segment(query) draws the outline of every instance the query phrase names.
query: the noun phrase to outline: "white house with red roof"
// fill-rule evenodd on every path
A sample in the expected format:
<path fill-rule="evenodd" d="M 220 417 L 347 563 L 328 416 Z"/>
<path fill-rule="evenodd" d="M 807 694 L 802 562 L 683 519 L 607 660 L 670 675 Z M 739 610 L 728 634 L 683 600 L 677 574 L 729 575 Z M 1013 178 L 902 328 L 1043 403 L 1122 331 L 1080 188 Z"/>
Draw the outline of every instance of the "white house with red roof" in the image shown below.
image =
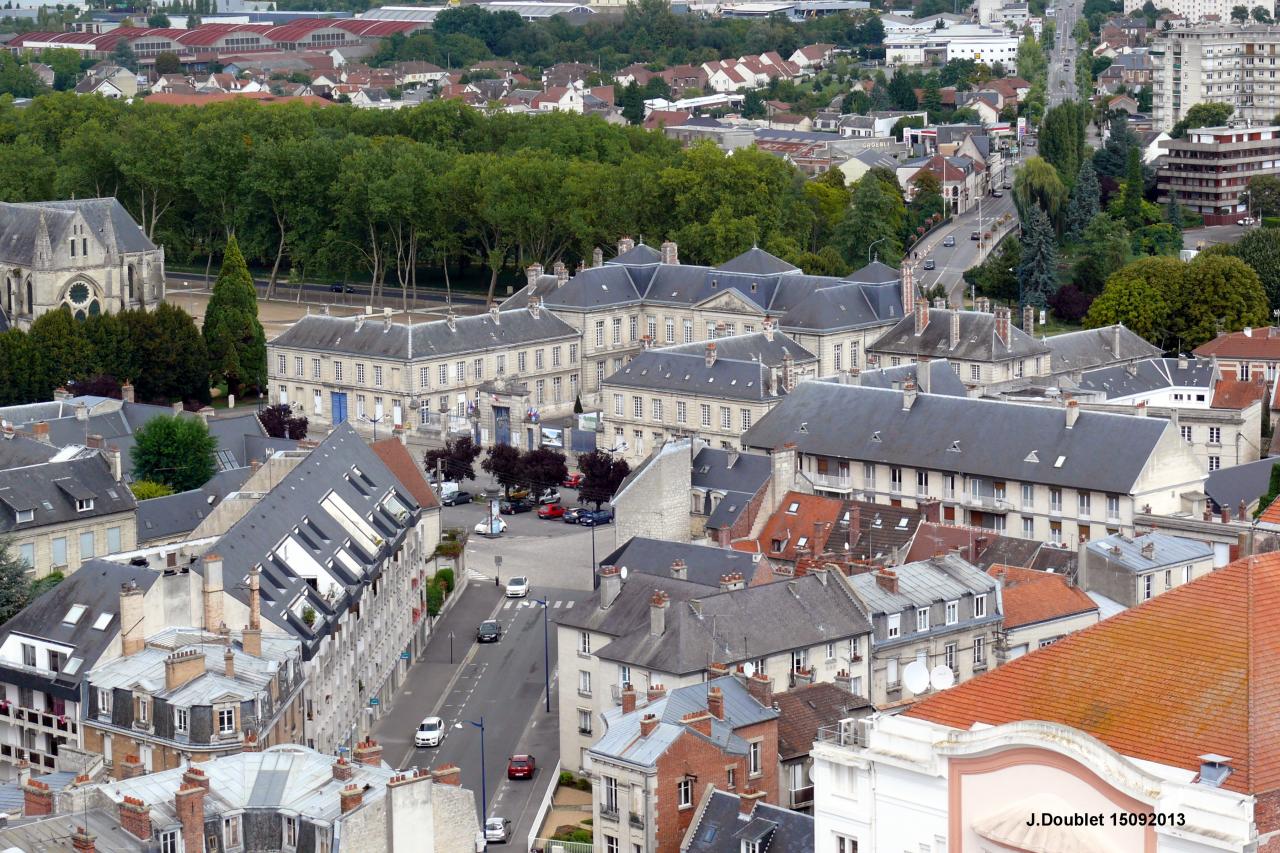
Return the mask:
<path fill-rule="evenodd" d="M 835 44 L 816 43 L 801 47 L 794 51 L 789 58 L 789 62 L 804 71 L 815 70 L 824 66 L 835 56 L 836 48 Z"/>
<path fill-rule="evenodd" d="M 1237 562 L 947 690 L 943 681 L 903 713 L 845 720 L 822 731 L 813 749 L 815 849 L 830 851 L 1089 851 L 1093 853 L 1274 852 L 1280 845 L 1280 609 L 1280 552 Z"/>

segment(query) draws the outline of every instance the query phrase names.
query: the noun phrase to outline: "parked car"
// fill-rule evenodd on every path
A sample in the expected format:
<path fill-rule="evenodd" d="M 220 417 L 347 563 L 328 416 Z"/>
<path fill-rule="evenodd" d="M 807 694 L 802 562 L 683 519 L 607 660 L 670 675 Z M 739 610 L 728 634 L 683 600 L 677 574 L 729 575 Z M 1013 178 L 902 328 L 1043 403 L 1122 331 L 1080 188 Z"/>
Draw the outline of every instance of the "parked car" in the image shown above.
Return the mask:
<path fill-rule="evenodd" d="M 597 526 L 614 523 L 614 514 L 612 510 L 608 509 L 589 511 L 584 512 L 577 523 L 582 526 Z"/>
<path fill-rule="evenodd" d="M 530 490 L 525 487 L 517 487 L 510 492 L 507 499 L 514 500 L 522 500 L 528 498 L 530 494 Z"/>
<path fill-rule="evenodd" d="M 332 284 L 329 288 L 330 292 L 339 293 L 355 293 L 356 291 L 354 287 L 344 284 Z"/>
<path fill-rule="evenodd" d="M 566 510 L 562 516 L 564 523 L 571 524 L 578 524 L 583 514 L 589 511 L 587 507 L 574 507 Z"/>
<path fill-rule="evenodd" d="M 479 643 L 499 642 L 503 632 L 501 624 L 494 620 L 486 620 L 479 625 L 476 638 Z"/>
<path fill-rule="evenodd" d="M 944 240 L 942 245 L 945 247 L 954 247 L 956 242 L 954 236 L 948 235 Z"/>
<path fill-rule="evenodd" d="M 537 501 L 539 505 L 558 504 L 561 500 L 560 493 L 554 489 L 549 488 L 538 494 Z"/>
<path fill-rule="evenodd" d="M 1006 180 L 1003 185 L 1003 189 L 1007 190 L 1012 188 L 1012 182 L 1007 180 Z"/>
<path fill-rule="evenodd" d="M 475 533 L 483 536 L 494 537 L 498 536 L 507 531 L 508 525 L 500 516 L 496 516 L 491 519 L 485 519 L 477 523 L 474 528 Z"/>
<path fill-rule="evenodd" d="M 583 474 L 579 472 L 575 472 L 568 475 L 562 483 L 562 487 L 576 489 L 581 487 L 585 479 Z"/>
<path fill-rule="evenodd" d="M 932 259 L 925 259 L 923 267 L 926 270 L 934 270 L 936 267 L 936 262 Z"/>
<path fill-rule="evenodd" d="M 1237 220 L 1236 224 L 1242 226 L 1247 226 L 1255 224 L 1255 218 L 1248 216 L 1242 218 Z"/>
<path fill-rule="evenodd" d="M 551 504 L 540 507 L 537 514 L 540 519 L 555 519 L 564 517 L 567 514 L 565 508 L 559 504 Z"/>
<path fill-rule="evenodd" d="M 527 577 L 516 576 L 510 579 L 507 583 L 505 589 L 505 596 L 508 598 L 522 598 L 528 596 L 529 592 L 529 582 Z"/>
<path fill-rule="evenodd" d="M 473 495 L 467 491 L 457 490 L 445 494 L 441 499 L 441 503 L 446 506 L 452 506 L 469 503 L 473 501 Z"/>
<path fill-rule="evenodd" d="M 524 500 L 502 500 L 499 505 L 499 513 L 512 515 L 531 511 L 533 508 L 531 504 Z"/>
<path fill-rule="evenodd" d="M 995 198 L 1002 198 L 1003 194 L 1002 190 L 998 189 L 992 189 L 991 195 Z"/>
<path fill-rule="evenodd" d="M 508 779 L 532 779 L 536 769 L 534 756 L 527 754 L 514 754 L 509 759 L 507 773 Z"/>
<path fill-rule="evenodd" d="M 975 230 L 971 232 L 970 240 L 975 241 L 980 240 L 981 236 L 980 232 Z"/>
<path fill-rule="evenodd" d="M 445 726 L 442 718 L 435 716 L 429 716 L 422 720 L 414 736 L 414 743 L 416 747 L 434 747 L 439 745 L 443 738 Z"/>
<path fill-rule="evenodd" d="M 485 823 L 484 833 L 486 842 L 503 843 L 509 841 L 511 829 L 511 821 L 505 817 L 492 816 L 487 819 Z"/>

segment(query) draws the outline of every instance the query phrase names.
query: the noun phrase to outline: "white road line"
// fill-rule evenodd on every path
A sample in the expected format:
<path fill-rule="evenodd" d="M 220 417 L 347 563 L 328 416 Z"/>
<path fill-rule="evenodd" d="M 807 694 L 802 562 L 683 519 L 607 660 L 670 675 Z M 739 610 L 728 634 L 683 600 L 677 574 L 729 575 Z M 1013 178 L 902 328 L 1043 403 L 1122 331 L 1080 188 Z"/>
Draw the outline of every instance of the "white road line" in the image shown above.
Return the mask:
<path fill-rule="evenodd" d="M 574 600 L 569 600 L 566 604 L 566 609 L 572 608 L 574 606 L 575 602 Z"/>
<path fill-rule="evenodd" d="M 559 608 L 563 605 L 563 601 L 558 600 L 554 603 L 553 607 L 555 608 Z"/>
<path fill-rule="evenodd" d="M 508 600 L 502 605 L 502 609 L 505 610 L 510 609 L 514 602 Z"/>

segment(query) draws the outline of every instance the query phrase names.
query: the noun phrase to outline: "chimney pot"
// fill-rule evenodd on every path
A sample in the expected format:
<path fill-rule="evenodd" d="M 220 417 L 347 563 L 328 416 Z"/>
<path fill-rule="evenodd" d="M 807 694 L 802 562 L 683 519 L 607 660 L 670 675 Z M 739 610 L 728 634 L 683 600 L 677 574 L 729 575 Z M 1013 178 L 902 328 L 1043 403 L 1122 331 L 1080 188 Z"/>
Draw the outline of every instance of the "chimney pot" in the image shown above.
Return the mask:
<path fill-rule="evenodd" d="M 687 580 L 687 566 L 685 561 L 679 557 L 672 561 L 670 572 L 672 578 L 683 580 Z"/>
<path fill-rule="evenodd" d="M 708 689 L 707 700 L 707 705 L 708 711 L 712 716 L 718 720 L 724 720 L 724 699 L 722 691 L 719 687 L 712 687 Z"/>
<path fill-rule="evenodd" d="M 376 767 L 381 766 L 382 760 L 382 746 L 372 738 L 369 738 L 357 744 L 353 752 L 353 756 L 356 762 L 368 766 Z"/>
<path fill-rule="evenodd" d="M 710 342 L 706 344 L 705 351 L 705 365 L 708 369 L 715 364 L 717 356 L 716 351 L 716 345 Z"/>
<path fill-rule="evenodd" d="M 640 737 L 648 737 L 658 725 L 658 720 L 656 716 L 650 713 L 645 713 L 641 719 L 640 724 Z"/>
<path fill-rule="evenodd" d="M 607 609 L 614 603 L 621 591 L 622 583 L 620 568 L 616 566 L 603 566 L 599 569 L 600 589 L 600 609 Z"/>
<path fill-rule="evenodd" d="M 340 792 L 340 813 L 344 815 L 358 808 L 362 805 L 363 795 L 363 789 L 355 784 L 347 784 Z"/>
<path fill-rule="evenodd" d="M 637 699 L 637 694 L 630 683 L 628 682 L 623 684 L 620 696 L 621 702 L 622 713 L 627 714 L 631 713 L 636 709 Z"/>
<path fill-rule="evenodd" d="M 456 765 L 452 764 L 444 764 L 432 770 L 431 773 L 433 780 L 438 784 L 460 786 L 461 782 L 460 776 L 461 772 L 460 768 Z"/>

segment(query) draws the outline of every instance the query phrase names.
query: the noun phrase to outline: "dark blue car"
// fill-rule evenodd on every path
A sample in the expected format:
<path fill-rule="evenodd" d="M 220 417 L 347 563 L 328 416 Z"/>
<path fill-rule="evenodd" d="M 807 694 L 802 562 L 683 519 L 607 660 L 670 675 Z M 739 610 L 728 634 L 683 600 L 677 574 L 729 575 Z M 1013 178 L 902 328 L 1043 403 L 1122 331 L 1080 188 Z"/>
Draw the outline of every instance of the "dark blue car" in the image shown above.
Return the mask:
<path fill-rule="evenodd" d="M 593 527 L 613 523 L 614 519 L 614 514 L 612 510 L 606 509 L 583 512 L 577 523 L 582 526 Z"/>

